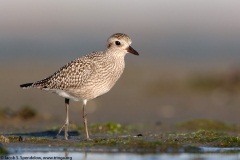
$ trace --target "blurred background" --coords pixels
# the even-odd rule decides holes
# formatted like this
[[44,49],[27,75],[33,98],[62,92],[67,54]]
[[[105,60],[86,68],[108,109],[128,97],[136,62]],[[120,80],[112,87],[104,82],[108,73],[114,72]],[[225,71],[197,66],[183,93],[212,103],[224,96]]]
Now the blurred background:
[[[64,99],[56,95],[35,89],[27,90],[20,89],[19,85],[23,83],[32,82],[42,79],[52,74],[69,61],[93,51],[104,50],[107,38],[114,33],[120,32],[128,34],[133,42],[131,46],[139,52],[140,56],[126,55],[126,70],[116,86],[108,93],[90,102],[87,107],[89,123],[95,122],[142,123],[150,124],[173,123],[198,118],[216,119],[226,122],[240,124],[240,23],[239,19],[240,11],[240,1],[236,0],[180,0],[155,0],[147,1],[129,0],[116,1],[108,0],[94,1],[62,0],[40,1],[24,0],[20,1],[6,0],[0,0],[0,112],[2,125],[7,121],[15,120],[14,125],[25,125],[28,121],[21,121],[17,118],[20,111],[24,115],[29,109],[34,111],[33,115],[37,115],[38,121],[50,125],[61,125],[65,119]],[[70,122],[82,125],[81,111],[82,103],[70,101]]]

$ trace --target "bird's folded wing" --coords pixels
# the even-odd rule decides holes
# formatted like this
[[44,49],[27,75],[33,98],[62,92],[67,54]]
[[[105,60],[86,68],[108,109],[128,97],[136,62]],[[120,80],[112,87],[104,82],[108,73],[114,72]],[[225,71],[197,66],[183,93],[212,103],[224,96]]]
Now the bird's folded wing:
[[91,76],[94,72],[96,67],[94,63],[91,59],[87,59],[86,56],[84,59],[80,58],[74,60],[67,64],[61,68],[56,72],[52,75],[47,78],[44,79],[36,82],[33,85],[33,87],[49,90],[47,89],[59,89],[63,90],[65,89],[82,88],[80,87],[86,83],[86,82]]

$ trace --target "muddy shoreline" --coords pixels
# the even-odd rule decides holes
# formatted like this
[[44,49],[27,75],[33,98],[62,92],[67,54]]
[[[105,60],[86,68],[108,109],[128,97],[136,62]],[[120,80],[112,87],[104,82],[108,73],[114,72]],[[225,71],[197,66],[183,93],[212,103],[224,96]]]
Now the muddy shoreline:
[[[69,133],[70,136],[68,141],[64,139],[63,133],[57,137],[58,129],[45,130],[34,132],[20,132],[2,133],[1,135],[7,139],[6,143],[1,139],[2,146],[12,153],[12,151],[19,152],[51,151],[88,152],[113,153],[193,153],[216,152],[240,152],[239,147],[240,147],[239,126],[227,124],[218,121],[208,120],[193,120],[171,126],[165,125],[145,126],[123,125],[116,123],[94,124],[90,125],[90,130],[92,141],[86,141],[85,138],[83,127],[77,127],[77,129],[71,130]],[[205,150],[205,148],[219,148],[215,150]],[[201,124],[201,126],[197,126],[197,124]]]

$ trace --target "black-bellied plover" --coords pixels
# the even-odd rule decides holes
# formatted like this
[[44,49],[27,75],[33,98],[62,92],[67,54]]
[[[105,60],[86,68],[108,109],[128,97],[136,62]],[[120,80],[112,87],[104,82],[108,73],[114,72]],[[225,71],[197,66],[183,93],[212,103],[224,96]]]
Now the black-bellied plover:
[[86,135],[87,140],[90,140],[89,136],[87,124],[87,115],[85,112],[85,108],[88,101],[97,97],[109,91],[120,77],[125,67],[125,63],[124,58],[127,53],[131,53],[135,55],[139,55],[137,51],[130,46],[132,42],[130,38],[125,34],[120,33],[116,33],[109,38],[107,42],[107,46],[105,51],[93,52],[82,57],[76,59],[70,62],[61,68],[56,72],[52,75],[42,80],[32,83],[28,83],[20,85],[21,88],[28,88],[32,87],[56,93],[61,96],[65,98],[66,114],[66,118],[65,123],[60,129],[58,135],[64,127],[65,129],[65,139],[68,139],[69,113],[69,99],[76,101],[81,100],[83,101],[83,112],[82,114]]

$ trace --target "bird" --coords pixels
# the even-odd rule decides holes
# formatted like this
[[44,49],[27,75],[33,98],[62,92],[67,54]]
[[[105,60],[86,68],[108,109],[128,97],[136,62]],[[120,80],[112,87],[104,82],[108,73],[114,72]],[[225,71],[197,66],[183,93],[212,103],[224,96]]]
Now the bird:
[[65,130],[64,135],[65,139],[68,140],[69,114],[69,104],[70,100],[77,101],[82,101],[83,106],[82,109],[82,115],[85,132],[86,136],[86,140],[91,140],[89,136],[87,120],[87,115],[85,110],[87,102],[100,96],[106,93],[114,86],[117,81],[121,76],[124,70],[125,66],[125,54],[130,53],[136,55],[140,54],[134,49],[131,46],[132,41],[129,36],[123,33],[115,33],[107,39],[107,44],[104,51],[95,51],[90,53],[71,61],[62,67],[57,71],[50,76],[44,79],[31,83],[20,84],[20,87],[24,89],[31,88],[36,88],[58,94],[60,96],[65,98],[66,117],[64,125],[59,129],[58,136],[61,132],[63,128]]

